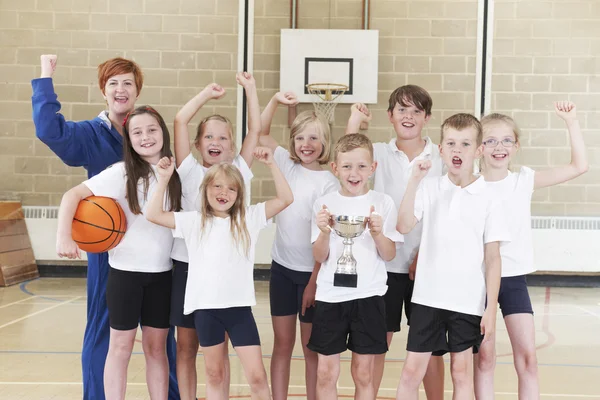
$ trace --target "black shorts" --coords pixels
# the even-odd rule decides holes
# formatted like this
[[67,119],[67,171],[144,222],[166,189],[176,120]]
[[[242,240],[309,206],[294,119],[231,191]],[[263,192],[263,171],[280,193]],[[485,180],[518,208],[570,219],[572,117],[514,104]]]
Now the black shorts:
[[106,298],[109,315],[110,327],[117,330],[127,330],[136,329],[139,324],[155,328],[166,329],[170,328],[169,319],[172,275],[172,271],[154,273],[123,271],[110,267],[106,290]]
[[281,316],[298,315],[301,322],[312,323],[314,314],[314,307],[307,308],[304,316],[301,315],[303,294],[311,276],[311,272],[306,272],[294,271],[279,264],[275,261],[272,261],[269,292],[270,291],[271,316]]
[[420,353],[431,352],[435,355],[442,355],[446,352],[458,353],[473,347],[473,352],[477,353],[483,337],[480,333],[481,317],[452,311],[434,308],[413,303],[412,308],[411,324],[408,335],[407,351]]
[[184,309],[184,303],[188,272],[188,263],[176,260],[173,259],[173,269],[170,314],[170,324],[174,326],[195,329],[193,314],[186,315],[183,313]]
[[520,276],[506,277],[501,278],[500,288],[498,298],[498,302],[502,311],[503,317],[514,314],[533,314],[533,309],[527,287],[527,282],[525,274]]
[[388,351],[386,334],[385,311],[385,303],[382,296],[375,296],[363,299],[359,299],[338,303],[328,303],[317,300],[310,339],[308,344],[308,348],[322,355],[332,355],[341,353],[347,349],[359,354],[382,354]]
[[387,284],[388,288],[384,296],[386,313],[386,318],[387,332],[397,332],[401,330],[402,311],[403,307],[407,320],[407,322],[410,326],[411,301],[414,283],[410,278],[408,274],[388,272]]
[[260,340],[256,323],[252,313],[251,307],[237,307],[221,309],[215,309],[197,310],[192,314],[194,318],[197,334],[200,346],[204,347],[208,347],[220,344],[225,341],[225,333],[227,332],[234,347],[245,346],[260,345]]

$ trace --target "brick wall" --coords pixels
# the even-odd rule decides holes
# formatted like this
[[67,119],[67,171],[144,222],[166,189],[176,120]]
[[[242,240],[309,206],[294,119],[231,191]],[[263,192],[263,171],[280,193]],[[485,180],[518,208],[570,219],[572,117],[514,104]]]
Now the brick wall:
[[42,143],[36,139],[31,116],[31,79],[40,75],[39,56],[45,53],[58,53],[58,64],[54,81],[65,118],[75,120],[90,119],[96,116],[105,106],[97,84],[97,65],[110,57],[121,56],[133,59],[141,65],[146,80],[138,104],[149,104],[155,106],[172,128],[172,122],[178,109],[209,82],[218,81],[229,91],[226,98],[206,106],[195,120],[216,112],[226,115],[234,121],[236,112],[237,0],[179,0],[175,1],[141,0],[56,0],[46,1],[24,0],[7,0],[0,2],[0,129],[0,196],[20,198],[27,205],[57,205],[65,191],[86,179],[83,168],[68,168]]
[[521,149],[516,167],[524,165],[540,168],[568,163],[570,159],[568,136],[563,122],[554,114],[552,102],[558,100],[570,100],[575,102],[588,151],[590,169],[585,175],[566,184],[536,191],[533,200],[533,212],[538,215],[600,215],[600,116],[598,112],[600,101],[600,58],[600,2],[594,0],[580,1],[544,1],[522,0],[518,1],[496,0],[493,73],[492,86],[492,109],[513,116],[523,132]]
[[[235,122],[236,87],[234,75],[237,63],[237,0],[127,0],[55,0],[42,2],[33,0],[5,0],[0,3],[0,77],[0,167],[3,173],[0,183],[0,195],[18,195],[25,204],[57,205],[64,191],[85,179],[83,170],[65,167],[35,136],[31,120],[30,79],[39,74],[39,54],[58,53],[59,61],[55,82],[65,116],[74,120],[94,118],[104,106],[96,83],[96,65],[116,54],[134,59],[142,66],[146,78],[139,104],[154,104],[168,121],[172,121],[177,109],[209,82],[215,81],[224,85],[229,92],[225,99],[207,106],[196,119],[213,112],[225,114]],[[600,95],[594,94],[600,87],[598,53],[600,49],[600,3],[593,1],[516,1],[496,0],[492,106],[494,110],[513,114],[524,130],[524,146],[518,162],[540,168],[568,160],[567,137],[559,119],[550,112],[550,101],[565,97],[577,102],[589,150],[591,169],[585,176],[569,184],[536,193],[533,213],[557,215],[600,215],[600,166],[599,137],[600,118],[596,109]],[[393,89],[408,82],[422,85],[432,94],[435,112],[425,132],[438,142],[440,121],[457,111],[474,111],[477,1],[393,1],[377,0],[371,2],[371,28],[380,30],[379,87],[378,104],[371,106],[374,116],[368,132],[375,141],[388,141],[394,134],[386,117],[387,99]],[[290,26],[290,2],[283,0],[255,0],[255,44],[254,67],[261,104],[265,105],[279,87],[279,30]],[[300,3],[298,28],[360,29],[362,0],[304,0]],[[254,201],[264,200],[275,194],[268,170],[256,164],[252,192]],[[272,133],[281,144],[288,143],[287,111],[282,107],[275,116]],[[341,135],[349,113],[349,105],[340,105],[336,111],[334,140]],[[306,104],[299,107],[299,111],[313,107]]]

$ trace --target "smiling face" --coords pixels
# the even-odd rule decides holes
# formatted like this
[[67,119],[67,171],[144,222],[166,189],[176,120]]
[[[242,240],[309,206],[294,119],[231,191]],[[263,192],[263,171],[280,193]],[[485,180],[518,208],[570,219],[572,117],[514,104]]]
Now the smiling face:
[[293,138],[294,148],[295,155],[300,159],[302,165],[307,166],[315,164],[318,165],[318,161],[323,152],[324,147],[323,140],[324,142],[323,136],[315,123],[308,124],[305,129],[295,134]]
[[518,140],[512,127],[508,124],[502,121],[492,121],[484,124],[483,135],[483,160],[485,168],[507,170],[513,155],[517,152],[519,145]]
[[109,114],[112,114],[116,116],[125,115],[133,110],[138,96],[138,92],[135,81],[135,77],[133,73],[124,73],[126,74],[115,75],[107,79],[106,84],[105,83],[103,96],[108,105]]
[[337,152],[336,159],[332,164],[332,169],[334,173],[340,181],[341,187],[341,194],[345,196],[359,196],[365,194],[369,191],[368,180],[375,171],[377,163],[373,161],[372,155],[368,149],[360,147],[346,152]]
[[206,198],[211,208],[214,215],[220,217],[224,218],[228,216],[231,209],[235,204],[239,194],[239,188],[233,179],[229,179],[224,173],[218,173],[211,182],[207,185],[206,192]]
[[143,159],[153,165],[159,161],[162,155],[163,145],[164,141],[163,136],[163,131],[159,122],[154,116],[148,113],[145,113],[137,115],[131,116],[128,122],[128,133],[132,148]]
[[201,128],[202,132],[197,139],[195,144],[202,157],[204,166],[207,167],[223,162],[232,162],[235,150],[234,149],[233,139],[230,125],[226,122],[216,119],[209,119],[201,124]]
[[421,133],[430,118],[424,110],[420,109],[411,102],[405,99],[403,101],[404,104],[396,103],[392,111],[388,111],[389,120],[392,124],[397,135],[397,139],[410,140],[421,137]]

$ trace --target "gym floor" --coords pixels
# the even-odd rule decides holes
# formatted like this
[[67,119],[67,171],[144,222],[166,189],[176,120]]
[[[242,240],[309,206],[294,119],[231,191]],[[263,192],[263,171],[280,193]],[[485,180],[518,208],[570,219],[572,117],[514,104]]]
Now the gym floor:
[[[84,278],[43,278],[0,290],[0,399],[82,399],[80,371],[81,346],[85,324],[86,294]],[[530,292],[534,306],[542,399],[600,399],[600,290],[596,288],[582,288],[531,287]],[[498,399],[517,399],[517,380],[513,365],[510,343],[499,312],[497,343],[498,359],[496,373],[496,391]],[[402,331],[396,335],[387,358],[386,370],[378,398],[385,399],[394,398],[405,355],[406,331],[404,326]],[[268,282],[256,281],[257,305],[254,310],[262,341],[265,366],[268,372],[273,340],[268,299]],[[144,357],[142,353],[140,331],[128,372],[128,399],[149,399],[145,383]],[[290,397],[305,398],[302,352],[298,341],[295,349],[290,386]],[[250,398],[249,391],[238,360],[231,348],[231,398]],[[348,363],[350,354],[345,352],[339,384],[339,398],[353,398],[353,386]],[[197,362],[199,374],[198,396],[204,396],[203,359],[200,353]],[[451,400],[452,386],[449,373],[449,358],[446,357],[446,398]]]

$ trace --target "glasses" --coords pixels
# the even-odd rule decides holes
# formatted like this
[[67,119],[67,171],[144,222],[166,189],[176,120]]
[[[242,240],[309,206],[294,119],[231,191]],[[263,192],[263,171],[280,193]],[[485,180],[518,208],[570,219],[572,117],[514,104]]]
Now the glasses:
[[513,147],[516,142],[514,139],[509,138],[505,138],[501,141],[498,141],[498,140],[494,138],[490,138],[483,142],[483,144],[487,147],[491,147],[493,148],[497,147],[499,143],[502,143],[503,147],[508,148]]

